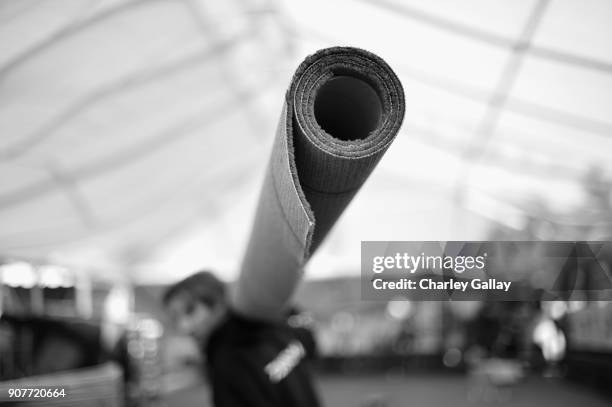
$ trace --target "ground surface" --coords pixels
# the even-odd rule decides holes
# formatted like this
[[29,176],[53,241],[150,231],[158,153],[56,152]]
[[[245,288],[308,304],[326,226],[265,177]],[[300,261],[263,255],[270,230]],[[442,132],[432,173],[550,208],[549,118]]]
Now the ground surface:
[[[609,407],[612,402],[586,388],[561,379],[531,378],[517,385],[498,388],[465,376],[428,374],[424,375],[376,374],[378,375],[325,375],[319,377],[318,383],[325,406],[332,407],[359,407],[363,406],[390,407],[410,406],[421,407],[459,407],[468,406],[473,407],[486,406],[523,407]],[[208,407],[208,391],[202,386],[172,393],[167,398],[168,405]]]

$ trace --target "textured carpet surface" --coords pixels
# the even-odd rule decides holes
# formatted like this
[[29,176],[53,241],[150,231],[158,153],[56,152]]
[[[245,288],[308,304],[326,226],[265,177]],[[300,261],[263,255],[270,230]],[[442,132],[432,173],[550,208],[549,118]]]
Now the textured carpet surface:
[[402,87],[396,75],[382,59],[371,53],[357,48],[336,47],[322,50],[306,58],[297,69],[287,92],[255,218],[240,276],[232,295],[233,306],[241,313],[259,318],[272,319],[278,316],[293,292],[301,276],[304,264],[319,246],[351,200],[373,170],[397,134],[404,116],[404,96]]

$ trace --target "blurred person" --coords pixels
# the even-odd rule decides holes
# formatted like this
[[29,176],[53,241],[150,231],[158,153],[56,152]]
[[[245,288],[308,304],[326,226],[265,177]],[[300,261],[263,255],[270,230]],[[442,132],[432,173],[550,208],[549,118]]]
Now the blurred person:
[[191,336],[198,342],[206,360],[206,372],[212,388],[214,405],[226,407],[241,406],[245,407],[268,406],[316,407],[320,404],[312,382],[309,361],[315,353],[315,340],[308,326],[309,319],[295,309],[290,309],[286,320],[275,322],[253,320],[238,314],[229,307],[226,294],[226,285],[210,272],[200,271],[169,287],[163,297],[163,303],[177,331]]

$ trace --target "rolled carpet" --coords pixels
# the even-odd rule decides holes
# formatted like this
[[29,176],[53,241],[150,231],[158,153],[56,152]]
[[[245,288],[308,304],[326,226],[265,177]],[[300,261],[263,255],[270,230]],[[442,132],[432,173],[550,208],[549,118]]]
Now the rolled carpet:
[[388,65],[378,56],[361,49],[345,47],[335,47],[321,50],[306,58],[297,69],[287,92],[258,205],[251,236],[245,253],[239,278],[231,293],[231,304],[235,311],[254,318],[272,319],[279,318],[302,275],[303,267],[324,239],[343,211],[370,174],[398,132],[404,116],[404,95],[400,81]]

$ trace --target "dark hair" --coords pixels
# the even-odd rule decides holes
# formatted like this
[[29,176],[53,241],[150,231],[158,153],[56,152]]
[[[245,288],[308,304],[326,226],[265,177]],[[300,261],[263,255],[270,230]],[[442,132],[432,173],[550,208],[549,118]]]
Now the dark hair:
[[210,307],[214,307],[219,304],[225,302],[225,297],[226,289],[225,284],[221,281],[210,271],[199,271],[184,279],[168,287],[163,296],[162,301],[165,306],[176,296],[185,293],[189,295],[194,299],[201,302]]

